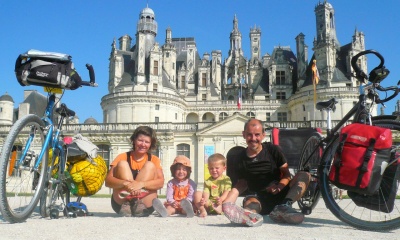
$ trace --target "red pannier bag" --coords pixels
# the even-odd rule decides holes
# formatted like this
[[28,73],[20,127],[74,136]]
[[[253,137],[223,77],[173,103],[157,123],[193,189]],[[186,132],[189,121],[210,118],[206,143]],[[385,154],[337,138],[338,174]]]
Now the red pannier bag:
[[379,188],[383,174],[390,160],[392,143],[392,134],[390,129],[355,123],[342,128],[339,138],[339,142],[329,174],[330,181],[335,185],[343,189],[348,190],[362,194],[371,195],[375,193]]

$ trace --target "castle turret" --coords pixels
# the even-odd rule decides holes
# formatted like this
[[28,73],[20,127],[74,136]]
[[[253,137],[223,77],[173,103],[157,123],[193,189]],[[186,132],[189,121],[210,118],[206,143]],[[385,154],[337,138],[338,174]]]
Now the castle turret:
[[321,83],[324,82],[329,86],[333,77],[333,73],[336,66],[336,55],[340,48],[340,45],[337,39],[334,12],[334,10],[331,4],[326,2],[320,3],[315,7],[316,23],[316,30],[317,35],[314,41],[314,54],[319,72]]
[[172,43],[172,31],[170,27],[169,26],[166,30],[166,34],[165,43],[162,48],[163,56],[162,60],[163,62],[163,66],[167,74],[172,85],[176,87],[177,82],[176,73],[176,64],[177,52],[175,47]]
[[11,125],[13,122],[13,117],[14,101],[12,97],[7,93],[3,94],[5,95],[0,96],[0,125]]
[[151,50],[155,44],[155,38],[157,34],[157,23],[155,20],[155,15],[153,10],[147,7],[140,12],[139,16],[139,20],[137,24],[136,43],[136,48],[137,60],[135,68],[136,68],[137,72],[136,80],[136,84],[139,85],[146,81],[146,65],[149,65],[148,59]]
[[261,34],[261,30],[260,28],[255,26],[255,27],[250,29],[250,35],[249,33],[250,39],[251,58],[251,60],[256,59],[258,59],[259,61],[261,54],[261,46],[260,42]]
[[305,35],[302,33],[301,33],[295,38],[296,42],[297,60],[297,69],[298,79],[300,79],[304,80],[306,77],[306,71],[308,60],[308,47],[305,43]]

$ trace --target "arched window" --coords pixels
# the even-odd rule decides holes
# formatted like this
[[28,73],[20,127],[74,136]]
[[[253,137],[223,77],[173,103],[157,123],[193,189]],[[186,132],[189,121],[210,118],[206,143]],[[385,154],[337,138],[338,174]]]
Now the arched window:
[[248,112],[246,115],[246,116],[251,118],[255,118],[255,114],[252,112]]
[[178,144],[177,147],[177,155],[183,155],[189,158],[190,158],[190,145],[188,144]]
[[224,112],[221,112],[219,115],[219,119],[220,121],[226,119],[228,116],[228,114]]

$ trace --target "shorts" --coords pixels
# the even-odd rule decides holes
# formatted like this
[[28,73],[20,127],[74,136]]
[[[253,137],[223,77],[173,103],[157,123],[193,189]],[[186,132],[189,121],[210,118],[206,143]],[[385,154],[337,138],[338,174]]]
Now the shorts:
[[[116,202],[113,198],[113,196],[111,196],[111,206],[114,211],[115,211],[118,215],[121,209],[121,205]],[[154,209],[151,205],[151,207],[147,208],[147,211],[152,213],[153,211],[154,213]]]
[[244,200],[243,198],[243,203],[249,198],[256,198],[261,204],[261,210],[260,214],[262,215],[266,215],[270,213],[274,208],[276,205],[280,205],[286,197],[287,194],[289,190],[289,186],[284,187],[281,192],[275,195],[272,194],[265,191],[261,191],[250,194],[245,196]]

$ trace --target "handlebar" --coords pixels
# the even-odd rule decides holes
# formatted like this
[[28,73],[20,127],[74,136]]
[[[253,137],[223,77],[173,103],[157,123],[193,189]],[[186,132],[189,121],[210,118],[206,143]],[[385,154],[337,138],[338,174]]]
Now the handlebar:
[[[386,78],[390,72],[389,70],[385,68],[384,63],[385,62],[383,56],[378,52],[374,50],[365,50],[355,55],[351,60],[351,65],[355,72],[355,76],[357,80],[363,83],[366,83],[365,80],[369,81],[373,86],[373,88],[381,92],[394,91],[392,95],[383,99],[379,99],[379,94],[377,94],[375,90],[371,89],[368,90],[368,98],[372,100],[378,104],[382,104],[393,99],[399,94],[400,90],[399,86],[394,86],[383,88],[385,87],[380,86],[380,82]],[[357,62],[360,57],[368,54],[372,54],[379,58],[380,62],[379,65],[370,71],[369,76],[358,66]],[[396,84],[400,86],[400,81]]]
[[[387,87],[385,88],[379,85],[378,84],[375,88],[379,91],[384,92],[390,91],[394,91],[392,95],[383,99],[380,99],[378,94],[374,97],[377,104],[382,104],[393,99],[394,98],[399,94],[400,90],[400,88],[396,86]],[[400,81],[399,81],[397,85],[400,85]]]
[[[384,63],[384,59],[382,55],[378,52],[374,50],[366,50],[359,53],[352,57],[351,61],[351,65],[355,72],[355,76],[360,82],[365,83],[365,79],[373,83],[379,83],[387,77],[390,72],[389,70],[385,68]],[[380,59],[380,64],[370,71],[369,76],[358,66],[357,62],[360,57],[367,54],[373,54]]]
[[80,84],[80,86],[86,86],[97,87],[98,85],[99,84],[95,83],[95,75],[93,66],[91,64],[87,63],[86,66],[87,70],[88,68],[90,79],[90,81],[82,81]]

